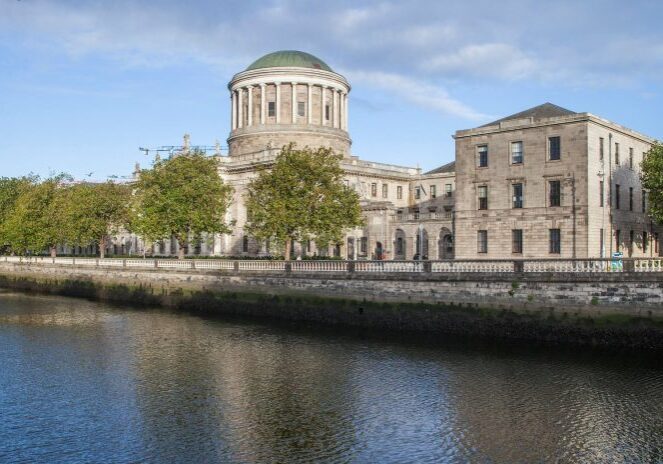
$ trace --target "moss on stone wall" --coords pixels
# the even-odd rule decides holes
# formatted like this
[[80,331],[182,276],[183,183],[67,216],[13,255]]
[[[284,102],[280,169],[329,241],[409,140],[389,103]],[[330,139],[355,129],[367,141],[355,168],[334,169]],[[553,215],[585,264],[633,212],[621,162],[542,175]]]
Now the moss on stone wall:
[[276,319],[325,325],[362,328],[369,331],[425,334],[429,337],[460,337],[469,340],[501,340],[531,344],[588,346],[663,352],[663,320],[655,318],[622,314],[586,314],[581,311],[515,311],[467,304],[393,303],[334,298],[297,294],[275,294],[247,292],[202,290],[183,286],[167,289],[146,284],[131,285],[109,281],[105,283],[93,280],[0,274],[0,287],[26,291],[85,298],[135,306],[164,306],[186,311],[194,314],[239,316],[243,317]]

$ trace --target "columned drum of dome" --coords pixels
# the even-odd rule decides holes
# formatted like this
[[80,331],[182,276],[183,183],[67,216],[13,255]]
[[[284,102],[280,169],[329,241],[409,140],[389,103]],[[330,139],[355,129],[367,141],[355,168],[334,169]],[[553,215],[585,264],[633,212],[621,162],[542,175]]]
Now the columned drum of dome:
[[347,157],[350,153],[351,141],[348,132],[348,97],[351,87],[345,78],[331,69],[325,62],[310,54],[297,51],[281,51],[268,54],[257,60],[245,70],[235,75],[228,86],[231,100],[231,130],[228,142],[230,156],[234,157],[260,153],[269,148],[279,148],[292,142],[301,147],[329,147]]

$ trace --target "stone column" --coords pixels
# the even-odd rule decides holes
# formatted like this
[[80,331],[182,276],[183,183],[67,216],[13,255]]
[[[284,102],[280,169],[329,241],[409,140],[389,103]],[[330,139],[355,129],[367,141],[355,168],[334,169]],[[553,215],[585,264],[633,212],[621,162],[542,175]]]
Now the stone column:
[[281,83],[280,82],[276,82],[275,84],[276,88],[276,124],[280,123],[281,109],[281,98],[280,87]]
[[260,116],[260,124],[263,125],[265,124],[265,117],[266,95],[266,85],[264,84],[260,84],[261,92]]
[[253,106],[253,86],[248,86],[247,89],[248,93],[247,102],[248,102],[247,109],[247,126],[252,126]]
[[237,109],[236,94],[234,90],[232,90],[231,93],[231,127],[234,131],[237,127]]
[[320,121],[320,125],[324,125],[325,123],[325,87],[321,85],[321,102]]
[[344,107],[345,130],[348,131],[349,125],[349,111],[348,113],[349,105],[349,95],[346,93],[344,97],[345,98]]
[[238,128],[242,128],[243,126],[243,104],[242,100],[243,96],[243,89],[239,87],[238,92]]
[[343,118],[344,112],[344,100],[343,95],[344,95],[343,91],[339,89],[339,128],[342,129],[344,128],[344,122]]
[[308,124],[312,124],[312,107],[313,109],[312,101],[312,86],[309,82],[309,84],[307,84],[307,92],[308,90],[307,99],[307,120]]
[[330,87],[332,99],[332,112],[331,123],[332,127],[337,127],[337,116],[338,112],[337,107],[338,109],[337,98],[337,93],[336,89]]
[[291,121],[292,124],[296,124],[297,120],[297,85],[296,81],[291,83],[292,87],[291,101],[292,103],[291,112],[292,116]]

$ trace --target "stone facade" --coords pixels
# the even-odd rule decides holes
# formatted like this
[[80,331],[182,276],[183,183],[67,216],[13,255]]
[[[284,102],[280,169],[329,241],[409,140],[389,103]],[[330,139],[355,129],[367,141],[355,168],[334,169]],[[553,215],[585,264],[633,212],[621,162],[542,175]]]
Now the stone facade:
[[639,178],[639,162],[654,140],[588,113],[575,113],[547,104],[482,127],[456,132],[456,173],[459,190],[456,203],[457,257],[469,259],[518,257],[527,258],[572,258],[609,257],[613,251],[622,251],[626,257],[659,256],[659,227],[652,224],[643,208],[643,193]]
[[[422,174],[420,169],[361,160],[350,153],[351,141],[348,129],[348,114],[350,86],[346,79],[316,58],[305,54],[293,67],[291,61],[282,59],[281,53],[295,54],[300,52],[277,52],[261,59],[233,77],[229,85],[231,101],[231,131],[228,139],[229,155],[221,158],[221,175],[234,189],[234,199],[226,220],[234,222],[232,234],[216,239],[220,243],[214,253],[238,256],[268,255],[276,251],[244,234],[246,211],[243,201],[247,185],[257,174],[257,168],[271,165],[282,146],[294,142],[301,147],[328,147],[343,155],[342,167],[346,173],[345,182],[359,193],[366,223],[363,228],[349,231],[342,243],[327,246],[313,243],[297,243],[294,248],[296,255],[337,256],[348,259],[411,259],[420,251],[417,244],[421,241],[422,255],[438,257],[439,242],[446,236],[446,256],[453,257],[452,249],[453,165],[443,172]],[[450,195],[446,195],[444,189],[449,189]]]
[[[266,55],[233,77],[229,83],[231,122],[227,155],[218,154],[222,179],[234,188],[234,198],[225,220],[235,225],[229,235],[211,237],[188,247],[188,255],[266,256],[280,252],[245,235],[246,211],[244,197],[248,183],[257,176],[258,169],[272,164],[282,146],[293,142],[302,147],[328,147],[343,155],[342,166],[346,174],[345,181],[359,193],[366,224],[363,228],[348,231],[340,244],[297,243],[293,249],[297,256],[336,256],[347,259],[459,259],[564,258],[610,257],[613,251],[623,251],[626,257],[659,256],[662,250],[659,244],[663,231],[649,220],[639,178],[639,162],[654,140],[648,137],[591,114],[573,112],[547,103],[480,127],[455,132],[455,161],[423,174],[418,168],[362,160],[352,154],[348,115],[351,86],[345,78],[316,57],[300,52],[287,51]],[[136,237],[127,234],[116,237],[109,254],[143,254],[143,243]],[[148,254],[174,255],[178,244],[173,240],[156,245]]]

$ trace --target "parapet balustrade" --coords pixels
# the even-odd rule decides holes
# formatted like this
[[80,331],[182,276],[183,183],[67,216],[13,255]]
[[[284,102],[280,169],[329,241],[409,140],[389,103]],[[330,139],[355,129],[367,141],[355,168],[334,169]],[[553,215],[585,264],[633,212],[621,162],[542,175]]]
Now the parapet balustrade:
[[215,270],[243,273],[260,272],[313,273],[428,273],[432,274],[455,273],[514,273],[600,273],[629,272],[646,273],[663,272],[663,258],[626,258],[621,260],[603,259],[535,259],[509,260],[427,260],[423,261],[387,260],[361,260],[357,261],[327,260],[316,261],[312,260],[292,261],[264,260],[188,259],[183,260],[150,258],[114,258],[52,257],[40,256],[34,257],[2,256],[0,262],[36,265],[52,265],[70,267],[81,267],[188,270],[196,271]]

